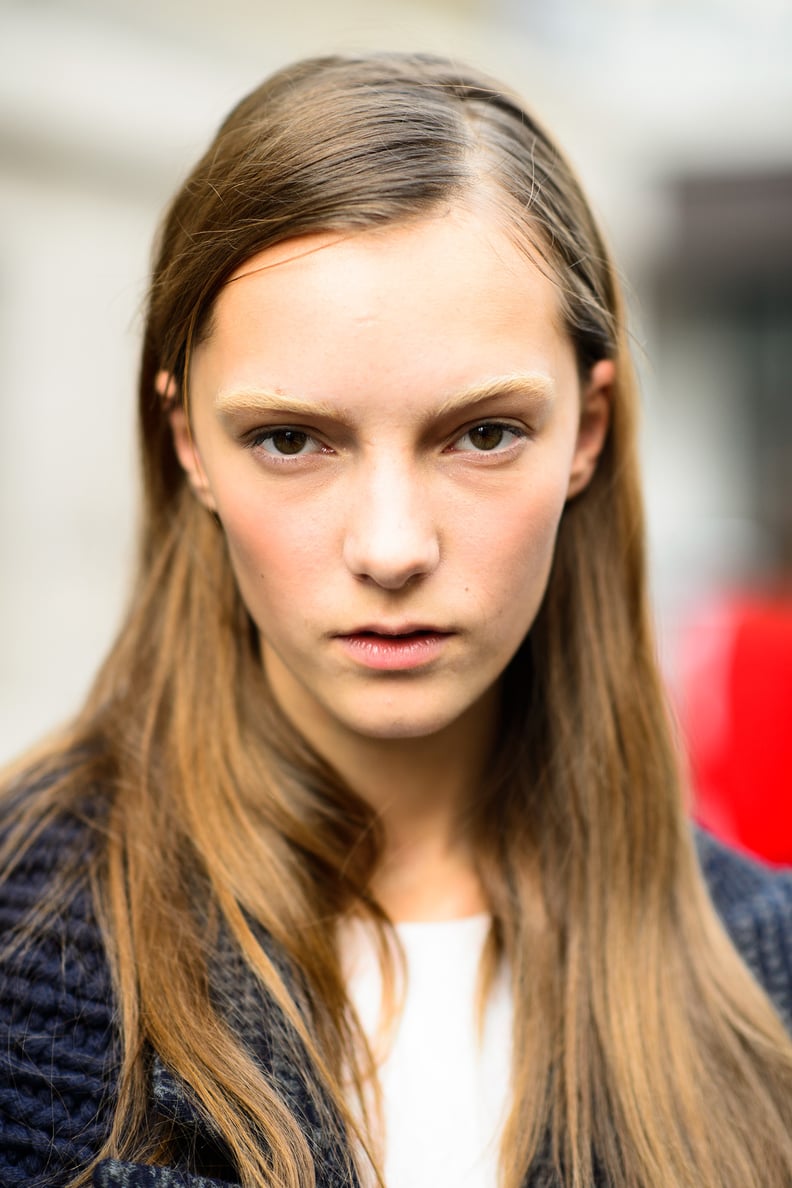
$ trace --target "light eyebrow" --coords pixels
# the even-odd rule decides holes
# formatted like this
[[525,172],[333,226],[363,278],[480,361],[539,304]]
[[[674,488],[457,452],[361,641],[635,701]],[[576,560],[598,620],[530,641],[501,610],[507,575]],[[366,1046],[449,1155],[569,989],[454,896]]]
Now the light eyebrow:
[[[444,398],[429,414],[432,420],[438,420],[461,414],[466,410],[498,397],[520,396],[528,398],[536,406],[543,407],[550,403],[556,387],[549,376],[539,373],[510,373],[490,379]],[[348,416],[348,411],[331,402],[305,398],[256,387],[251,387],[219,392],[215,399],[215,408],[220,415],[230,416],[248,413],[272,412],[306,418],[341,420]]]
[[541,407],[550,403],[554,395],[555,385],[550,377],[540,373],[512,373],[496,377],[452,395],[443,401],[433,413],[438,419],[462,412],[468,408],[498,397],[519,396],[527,397],[535,404]]
[[270,411],[304,417],[315,417],[331,419],[338,419],[344,412],[330,402],[305,399],[261,388],[242,388],[227,392],[220,392],[215,399],[215,408],[220,414],[231,415],[242,413],[254,413]]

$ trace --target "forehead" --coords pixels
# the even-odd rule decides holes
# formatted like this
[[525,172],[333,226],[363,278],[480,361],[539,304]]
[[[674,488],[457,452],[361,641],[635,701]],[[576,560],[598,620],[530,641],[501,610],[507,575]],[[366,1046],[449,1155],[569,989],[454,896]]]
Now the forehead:
[[358,387],[370,391],[390,383],[410,392],[423,385],[441,397],[492,375],[525,370],[555,372],[572,357],[572,347],[561,324],[560,303],[555,283],[527,252],[518,247],[495,215],[456,207],[413,222],[354,232],[323,232],[288,240],[256,254],[236,271],[216,299],[209,335],[196,351],[195,361],[219,385],[252,386],[261,382],[306,396],[331,394],[336,381],[345,392]]

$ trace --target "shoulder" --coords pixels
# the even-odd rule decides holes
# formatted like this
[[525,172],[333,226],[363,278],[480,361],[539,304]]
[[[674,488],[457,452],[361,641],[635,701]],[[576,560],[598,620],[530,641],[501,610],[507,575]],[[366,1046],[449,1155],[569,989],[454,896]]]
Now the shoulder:
[[[95,1157],[108,1128],[117,1049],[111,982],[86,870],[98,835],[84,812],[52,812],[43,820],[29,819],[30,838],[17,859],[10,861],[0,884],[0,1181],[5,1186],[63,1183]],[[0,817],[0,842],[12,838],[26,799],[35,799],[35,787],[22,792]]]
[[758,861],[733,851],[703,831],[696,829],[695,838],[699,860],[714,906],[738,951],[771,998],[788,1028],[792,1029],[792,869],[781,870],[768,867]]

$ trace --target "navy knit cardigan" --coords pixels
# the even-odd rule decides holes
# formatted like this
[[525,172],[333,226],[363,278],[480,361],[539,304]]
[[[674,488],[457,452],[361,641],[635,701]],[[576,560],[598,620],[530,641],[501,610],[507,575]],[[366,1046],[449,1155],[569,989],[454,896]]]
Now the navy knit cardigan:
[[[35,944],[20,958],[5,960],[0,968],[0,1188],[60,1186],[91,1161],[102,1144],[111,1121],[119,1057],[118,1039],[110,981],[89,891],[83,886],[71,897],[58,918],[39,928]],[[707,836],[697,836],[701,863],[715,906],[742,957],[768,993],[787,1026],[792,1030],[792,872],[778,873],[732,853]],[[165,1169],[105,1160],[94,1174],[94,1188],[217,1188],[239,1182],[211,1135],[211,1130],[175,1077],[153,1056],[151,1063],[151,1109],[169,1121],[183,1140],[185,1159],[179,1168]],[[278,1039],[284,1024],[258,991],[244,984],[244,970],[233,972],[234,1019],[248,1045],[302,1121],[314,1155],[319,1188],[348,1188],[343,1157],[324,1133],[301,1072]],[[0,936],[5,937],[39,901],[64,855],[85,852],[90,840],[85,826],[70,818],[44,832],[4,888],[0,902]],[[552,1183],[538,1165],[527,1181],[532,1188]]]

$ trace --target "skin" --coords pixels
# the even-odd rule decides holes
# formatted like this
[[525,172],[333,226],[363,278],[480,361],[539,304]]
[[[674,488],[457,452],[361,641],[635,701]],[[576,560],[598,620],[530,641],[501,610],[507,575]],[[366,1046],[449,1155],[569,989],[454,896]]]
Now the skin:
[[[268,680],[281,707],[318,751],[384,815],[387,843],[379,896],[394,918],[431,918],[465,914],[481,906],[466,843],[456,826],[461,808],[478,787],[491,750],[501,676],[534,621],[546,587],[564,504],[589,482],[606,434],[613,365],[600,361],[582,386],[571,343],[562,328],[556,287],[509,239],[492,211],[459,206],[413,223],[348,234],[313,234],[266,249],[239,269],[217,298],[209,335],[196,350],[191,364],[190,427],[181,407],[170,412],[176,450],[197,497],[221,520],[240,592],[259,631]],[[416,647],[388,637],[381,658],[371,628],[386,633],[421,629]]]

